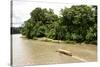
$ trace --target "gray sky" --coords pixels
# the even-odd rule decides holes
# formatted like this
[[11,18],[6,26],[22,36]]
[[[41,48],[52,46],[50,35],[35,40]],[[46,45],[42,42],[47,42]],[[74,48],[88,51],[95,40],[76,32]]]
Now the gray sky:
[[[20,25],[23,24],[25,20],[28,20],[26,19],[30,18],[30,12],[37,7],[45,8],[49,9],[49,8],[53,9],[55,14],[59,15],[59,12],[62,8],[67,7],[71,7],[73,5],[77,5],[81,3],[85,3],[86,0],[84,0],[84,2],[81,0],[13,0],[13,22],[12,22],[14,27],[22,26]],[[41,1],[39,2],[31,2],[33,1]],[[52,3],[47,3],[50,2]]]

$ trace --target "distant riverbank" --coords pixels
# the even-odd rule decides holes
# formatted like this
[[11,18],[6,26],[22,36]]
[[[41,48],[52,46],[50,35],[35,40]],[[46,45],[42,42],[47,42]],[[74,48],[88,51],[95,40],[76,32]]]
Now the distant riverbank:
[[[66,40],[67,41],[61,40],[54,40],[49,38],[43,37],[38,38],[40,37],[37,38],[37,37],[36,37],[31,40],[37,40],[47,42],[60,43],[73,44],[80,44],[80,45],[84,44],[93,45],[97,45],[97,42],[89,42],[91,43],[84,42],[78,43],[80,42]],[[28,39],[26,37],[21,34],[12,34],[15,35],[20,35],[21,39],[22,38]]]

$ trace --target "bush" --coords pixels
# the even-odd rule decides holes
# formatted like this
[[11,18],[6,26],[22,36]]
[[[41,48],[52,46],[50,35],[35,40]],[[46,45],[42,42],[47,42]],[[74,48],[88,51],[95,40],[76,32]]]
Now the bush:
[[96,29],[97,21],[96,17],[97,15],[97,11],[94,7],[85,5],[75,5],[70,8],[67,8],[67,7],[61,10],[61,16],[58,17],[56,14],[55,15],[52,9],[47,10],[46,8],[44,9],[38,8],[34,9],[31,13],[31,18],[26,21],[25,22],[22,26],[22,31],[20,32],[28,38],[31,39],[34,37],[46,37],[57,40],[67,40],[81,42],[86,41],[90,42],[91,41],[96,41],[97,39],[96,33],[97,33]]

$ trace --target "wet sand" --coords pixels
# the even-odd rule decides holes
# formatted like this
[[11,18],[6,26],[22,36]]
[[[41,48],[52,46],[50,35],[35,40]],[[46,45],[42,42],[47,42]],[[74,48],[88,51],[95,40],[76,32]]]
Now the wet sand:
[[[59,43],[47,42],[36,40],[29,40],[25,38],[22,38],[20,34],[19,34],[12,35],[13,39],[12,38],[13,54],[13,66],[17,66],[17,67],[25,65],[35,65],[50,64],[55,64],[68,63],[72,63],[85,62],[81,60],[85,60],[86,62],[90,62],[98,60],[97,59],[97,49],[96,45],[86,44],[78,45],[80,44],[74,44],[76,45],[71,44]],[[58,49],[62,49],[67,50],[71,52],[72,52],[73,57],[62,54],[58,52],[56,52]]]

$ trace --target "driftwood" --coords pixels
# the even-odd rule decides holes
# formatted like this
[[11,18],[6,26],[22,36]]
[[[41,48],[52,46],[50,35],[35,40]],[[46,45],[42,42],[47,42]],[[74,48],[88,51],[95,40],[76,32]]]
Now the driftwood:
[[55,52],[57,52],[70,56],[72,56],[72,53],[69,51],[61,49],[59,49]]
[[88,61],[84,59],[77,56],[72,56],[72,53],[69,51],[63,49],[59,49],[55,52],[58,52],[62,54],[70,56],[75,59],[85,62],[86,62]]

